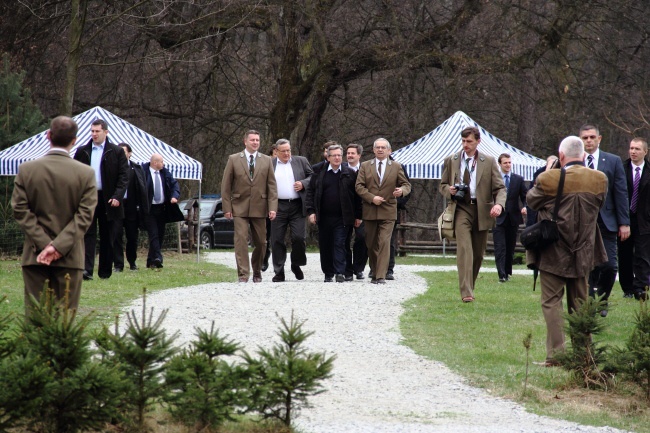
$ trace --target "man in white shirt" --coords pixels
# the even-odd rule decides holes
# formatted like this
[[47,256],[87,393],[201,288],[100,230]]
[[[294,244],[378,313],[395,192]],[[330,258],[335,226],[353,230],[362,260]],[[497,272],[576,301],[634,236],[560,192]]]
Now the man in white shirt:
[[272,279],[273,282],[285,282],[285,275],[284,268],[287,250],[285,242],[287,227],[291,230],[291,269],[298,281],[304,279],[304,274],[300,267],[306,265],[306,202],[305,197],[313,172],[307,159],[300,156],[292,156],[290,142],[286,139],[281,139],[276,142],[276,151],[277,157],[273,158],[273,164],[278,194],[278,210],[275,218],[271,223],[271,239],[272,261],[275,275]]

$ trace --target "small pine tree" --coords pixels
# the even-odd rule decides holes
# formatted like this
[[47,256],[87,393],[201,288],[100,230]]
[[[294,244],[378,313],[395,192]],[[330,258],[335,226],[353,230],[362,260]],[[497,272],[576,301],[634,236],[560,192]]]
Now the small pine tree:
[[233,421],[236,408],[245,404],[244,399],[246,394],[242,388],[247,384],[244,380],[245,372],[242,367],[227,363],[222,357],[235,355],[240,348],[238,344],[219,335],[218,330],[214,330],[214,321],[209,332],[196,328],[197,340],[192,342],[189,348],[170,360],[166,374],[166,382],[171,391],[165,398],[174,419],[190,426],[195,426],[196,430],[216,429],[226,421]]
[[163,379],[168,361],[179,350],[172,345],[178,334],[168,337],[162,325],[168,310],[163,310],[159,317],[154,320],[153,307],[147,315],[146,288],[143,292],[143,303],[140,320],[134,311],[127,313],[127,319],[128,325],[124,333],[120,333],[117,323],[114,334],[105,329],[95,341],[100,348],[104,362],[118,366],[124,373],[130,384],[128,391],[124,396],[123,407],[135,414],[135,428],[141,432],[147,431],[146,416],[152,406],[164,400],[168,389]]
[[598,313],[606,307],[605,302],[599,298],[588,297],[586,301],[581,303],[576,311],[565,315],[568,324],[566,329],[571,341],[571,348],[563,353],[556,355],[555,359],[566,369],[572,373],[579,383],[588,388],[594,387],[608,388],[612,381],[612,375],[600,368],[607,362],[607,347],[594,342],[593,336],[600,334],[607,327],[604,320]]
[[305,407],[309,407],[308,397],[319,394],[325,391],[321,386],[321,381],[330,377],[335,356],[328,357],[324,354],[310,353],[303,347],[305,341],[314,332],[306,332],[302,329],[304,322],[298,322],[292,313],[289,324],[281,318],[281,326],[278,334],[282,342],[277,344],[269,351],[262,349],[258,350],[259,359],[255,359],[245,353],[244,358],[248,364],[251,374],[251,380],[259,386],[252,388],[252,404],[251,409],[257,411],[266,419],[276,419],[290,427],[296,412]]
[[523,392],[524,396],[526,394],[529,374],[530,356],[530,351],[532,340],[532,333],[528,332],[526,336],[522,341],[524,347],[526,351],[526,360],[525,379]]

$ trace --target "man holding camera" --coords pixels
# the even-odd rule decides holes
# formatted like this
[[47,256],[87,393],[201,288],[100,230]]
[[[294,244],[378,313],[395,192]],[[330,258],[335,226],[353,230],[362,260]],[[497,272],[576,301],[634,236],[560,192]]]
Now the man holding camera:
[[457,262],[460,292],[463,302],[473,302],[475,284],[483,259],[487,244],[488,230],[494,226],[495,220],[504,210],[506,199],[506,189],[494,157],[478,152],[477,148],[480,143],[480,131],[474,127],[467,127],[461,132],[462,150],[445,158],[440,190],[446,200],[451,200],[454,208],[454,228],[457,244]]

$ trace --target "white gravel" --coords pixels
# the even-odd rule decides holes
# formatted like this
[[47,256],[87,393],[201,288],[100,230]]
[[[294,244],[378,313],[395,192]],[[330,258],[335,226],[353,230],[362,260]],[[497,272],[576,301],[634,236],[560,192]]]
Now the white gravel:
[[[271,283],[272,269],[263,274],[264,282],[259,284],[219,283],[165,290],[149,295],[147,303],[158,311],[169,309],[164,325],[169,333],[180,332],[178,344],[193,340],[195,326],[208,330],[213,320],[221,332],[243,345],[249,353],[254,353],[259,346],[270,348],[278,339],[275,334],[280,323],[278,316],[289,319],[292,311],[299,320],[306,320],[304,329],[316,333],[306,341],[310,349],[337,355],[332,378],[326,381],[327,392],[312,398],[313,408],[303,410],[296,420],[296,425],[303,433],[366,433],[495,432],[620,432],[610,427],[596,428],[530,414],[519,404],[489,395],[485,390],[469,386],[463,378],[449,370],[444,364],[423,358],[401,343],[399,319],[404,301],[426,290],[425,280],[412,272],[435,268],[422,266],[396,266],[396,280],[384,285],[369,284],[369,279],[340,284],[324,283],[317,254],[309,254],[304,281],[296,281],[287,264],[287,282]],[[204,255],[206,260],[235,268],[234,254],[217,252]],[[142,307],[140,300],[133,303],[128,309]]]

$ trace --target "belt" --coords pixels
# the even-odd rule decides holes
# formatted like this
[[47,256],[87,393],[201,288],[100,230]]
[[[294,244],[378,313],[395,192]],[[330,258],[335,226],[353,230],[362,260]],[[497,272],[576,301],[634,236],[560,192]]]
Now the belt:
[[477,199],[470,199],[470,203],[468,204],[471,204],[476,205],[477,203]]
[[301,200],[301,199],[299,196],[298,198],[286,199],[278,199],[279,202],[289,202]]

